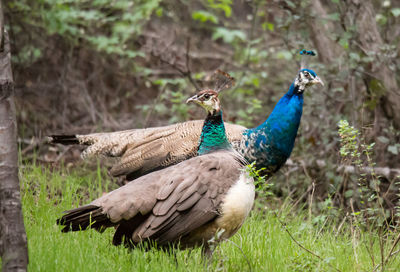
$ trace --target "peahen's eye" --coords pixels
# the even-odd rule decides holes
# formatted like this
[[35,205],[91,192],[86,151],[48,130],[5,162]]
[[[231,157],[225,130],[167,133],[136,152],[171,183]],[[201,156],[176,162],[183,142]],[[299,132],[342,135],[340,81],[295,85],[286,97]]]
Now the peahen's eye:
[[210,98],[210,94],[206,94],[203,96],[205,99],[209,99]]

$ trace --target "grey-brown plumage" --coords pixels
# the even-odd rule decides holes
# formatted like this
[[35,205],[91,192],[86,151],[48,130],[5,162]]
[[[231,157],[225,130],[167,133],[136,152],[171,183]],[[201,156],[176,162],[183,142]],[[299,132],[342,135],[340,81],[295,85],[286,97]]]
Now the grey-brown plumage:
[[[254,197],[254,185],[246,173],[239,169],[244,165],[234,152],[228,151],[218,151],[187,160],[163,170],[156,171],[133,181],[122,187],[103,196],[89,204],[66,212],[64,216],[57,221],[58,224],[64,225],[63,232],[83,230],[89,227],[94,228],[100,231],[111,226],[118,226],[112,243],[119,246],[124,240],[127,244],[134,245],[148,239],[156,242],[160,247],[170,244],[178,245],[182,248],[197,246],[203,244],[214,236],[218,229],[224,229],[221,239],[229,238],[239,229],[251,208]],[[241,199],[234,200],[236,190],[231,190],[238,184],[248,189],[244,190],[238,187],[241,194],[245,191],[246,197],[237,196]],[[240,208],[230,208],[232,202],[236,204],[242,202]]]
[[[97,133],[85,135],[56,135],[48,137],[51,143],[74,144],[87,145],[88,147],[83,152],[81,157],[85,158],[92,156],[102,155],[120,158],[110,171],[113,176],[119,176],[126,175],[129,180],[136,178],[145,174],[177,163],[192,157],[196,156],[198,144],[204,120],[194,120],[167,126],[142,129],[135,129],[123,131],[106,133]],[[224,123],[228,139],[234,146],[240,143],[243,132],[246,128],[239,125]]]

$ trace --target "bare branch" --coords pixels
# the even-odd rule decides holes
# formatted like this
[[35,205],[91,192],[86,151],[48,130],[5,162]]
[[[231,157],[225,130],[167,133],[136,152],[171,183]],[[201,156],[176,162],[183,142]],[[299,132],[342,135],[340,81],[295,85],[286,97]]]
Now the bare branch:
[[[281,221],[277,213],[274,210],[274,213],[278,221],[284,229],[288,234],[293,241],[301,248],[310,254],[319,259],[322,261],[324,261],[324,259],[320,256],[312,251],[308,249],[295,239],[291,233],[288,229],[285,223]],[[341,272],[342,271],[332,265],[328,263],[326,263],[328,266],[339,272]]]
[[[354,166],[350,165],[336,165],[335,167],[337,172],[341,172],[353,174],[358,172],[359,171],[364,174],[370,174],[375,173],[375,175],[385,177],[389,179],[399,176],[400,176],[400,169],[385,167],[364,167],[360,169],[356,169]],[[327,163],[323,160],[316,160],[312,163],[306,162],[302,160],[297,162],[292,161],[294,160],[289,159],[286,163],[287,166],[292,167],[296,167],[296,169],[299,165],[306,166],[307,168],[311,167],[316,166],[320,168],[323,168],[327,166]]]

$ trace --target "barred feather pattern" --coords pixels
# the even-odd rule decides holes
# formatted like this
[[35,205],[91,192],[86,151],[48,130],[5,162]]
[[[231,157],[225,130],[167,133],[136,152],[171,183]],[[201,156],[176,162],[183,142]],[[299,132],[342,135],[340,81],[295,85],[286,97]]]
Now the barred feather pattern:
[[[75,136],[79,144],[88,146],[81,155],[84,159],[90,157],[102,155],[119,158],[116,164],[115,163],[109,172],[114,176],[129,175],[127,179],[133,179],[153,171],[158,170],[190,158],[196,156],[200,137],[204,120],[194,120],[167,126],[142,129],[135,129],[123,131],[106,133],[97,133],[85,135],[77,135]],[[242,126],[233,124],[225,123],[226,133],[229,141],[235,146],[239,146],[243,132],[246,128]],[[67,143],[60,140],[57,141],[57,136],[50,136],[50,142],[55,143]],[[67,144],[72,143],[69,137]]]

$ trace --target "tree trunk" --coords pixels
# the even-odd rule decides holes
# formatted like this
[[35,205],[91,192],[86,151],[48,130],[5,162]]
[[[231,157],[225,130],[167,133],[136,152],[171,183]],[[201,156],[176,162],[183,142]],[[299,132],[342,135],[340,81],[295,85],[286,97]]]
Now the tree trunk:
[[11,66],[11,56],[8,35],[5,30],[3,22],[3,10],[2,3],[0,0],[0,254],[2,261],[2,271],[26,271],[28,262],[27,242],[22,213],[19,181],[18,176],[18,156],[16,122],[15,110],[13,96],[13,82]]
[[311,30],[311,38],[318,52],[318,56],[321,61],[326,64],[332,63],[335,59],[336,60],[342,51],[341,47],[328,36],[335,32],[335,27],[333,23],[328,19],[327,13],[322,4],[319,0],[311,0],[312,11],[317,19],[313,18],[309,18],[307,22]]
[[383,55],[382,48],[384,42],[377,26],[375,18],[376,16],[372,2],[369,0],[347,0],[348,13],[349,21],[355,24],[357,33],[356,40],[359,47],[365,54],[370,55],[374,58],[374,61],[370,67],[365,67],[371,76],[366,79],[372,92],[375,92],[375,95],[379,97],[381,91],[381,87],[377,86],[375,78],[383,85],[384,92],[379,102],[379,106],[387,119],[391,120],[396,128],[400,130],[400,94],[394,71],[390,70],[387,64],[382,61],[379,56]]

